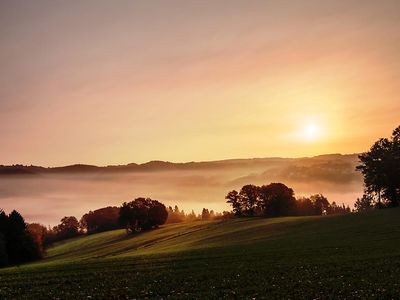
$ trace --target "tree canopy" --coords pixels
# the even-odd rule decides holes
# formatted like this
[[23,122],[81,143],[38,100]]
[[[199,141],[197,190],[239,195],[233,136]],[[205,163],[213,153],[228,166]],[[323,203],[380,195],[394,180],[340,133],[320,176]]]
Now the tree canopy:
[[79,235],[80,233],[80,225],[76,217],[72,216],[66,216],[61,219],[61,223],[58,226],[54,227],[54,231],[55,231],[58,237],[58,239],[66,239],[74,237]]
[[391,138],[381,138],[373,144],[369,151],[359,155],[360,164],[355,168],[362,173],[365,187],[365,193],[372,197],[377,204],[378,207],[389,206],[394,207],[400,205],[400,126],[393,131]]
[[156,227],[165,223],[167,219],[168,215],[165,205],[156,200],[140,197],[142,198],[137,198],[133,201],[123,203],[120,209],[119,220],[121,225],[123,225],[128,230],[132,232],[135,231],[140,231],[144,229],[150,229]]
[[105,208],[101,208],[87,213],[82,216],[80,223],[81,228],[85,230],[89,234],[111,230],[116,229],[120,227],[119,222],[120,207],[105,207]]
[[262,186],[260,189],[260,205],[263,211],[264,215],[273,217],[278,216],[282,216],[294,214],[296,202],[293,189],[292,189],[281,183],[270,183],[272,184]]

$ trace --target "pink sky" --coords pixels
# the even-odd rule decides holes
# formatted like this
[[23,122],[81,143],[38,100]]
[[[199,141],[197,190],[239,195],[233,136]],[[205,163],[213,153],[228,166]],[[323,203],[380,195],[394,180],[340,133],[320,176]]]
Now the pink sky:
[[[0,3],[0,164],[24,163],[51,166],[78,163],[88,163],[102,165],[146,161],[156,159],[175,161],[210,160],[238,157],[301,156],[340,152],[349,153],[364,151],[379,137],[388,135],[399,122],[400,28],[399,1],[184,1],[23,1],[7,0]],[[307,131],[310,126],[317,128],[311,137]]]

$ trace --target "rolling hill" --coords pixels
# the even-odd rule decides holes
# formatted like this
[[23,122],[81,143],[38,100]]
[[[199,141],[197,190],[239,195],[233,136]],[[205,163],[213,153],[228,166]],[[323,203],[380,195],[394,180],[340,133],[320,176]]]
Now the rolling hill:
[[60,243],[51,248],[44,260],[26,265],[0,270],[0,298],[94,299],[169,298],[183,299],[192,298],[309,298],[318,299],[341,298],[396,298],[400,293],[398,274],[400,270],[400,240],[399,209],[389,209],[370,213],[338,216],[236,219],[232,220],[185,223],[163,226],[158,229],[129,236],[122,230],[111,231],[78,238]]

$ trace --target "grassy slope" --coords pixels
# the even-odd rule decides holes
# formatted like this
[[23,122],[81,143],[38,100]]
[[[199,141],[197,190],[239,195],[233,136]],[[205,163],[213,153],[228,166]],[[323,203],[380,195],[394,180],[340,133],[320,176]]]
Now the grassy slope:
[[64,242],[49,250],[45,260],[24,266],[0,270],[0,298],[82,298],[89,296],[96,298],[163,297],[186,298],[254,297],[259,298],[396,298],[400,297],[400,281],[398,276],[400,269],[400,209],[391,209],[360,215],[263,219],[240,219],[221,222],[197,222],[164,226],[159,229],[133,236],[126,236],[123,230],[107,232]]

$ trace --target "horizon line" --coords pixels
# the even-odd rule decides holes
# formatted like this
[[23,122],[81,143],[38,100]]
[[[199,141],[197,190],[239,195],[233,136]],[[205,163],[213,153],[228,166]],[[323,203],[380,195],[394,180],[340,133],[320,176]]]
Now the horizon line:
[[291,157],[275,156],[255,157],[229,158],[210,160],[204,160],[194,161],[196,160],[188,161],[180,161],[182,162],[157,159],[146,161],[141,163],[139,162],[132,162],[116,164],[101,165],[84,163],[76,163],[61,165],[45,166],[37,164],[23,164],[19,163],[7,164],[0,164],[0,167],[22,166],[27,167],[40,167],[49,169],[54,168],[61,168],[75,166],[89,166],[101,168],[118,166],[139,165],[137,166],[144,165],[151,163],[158,162],[176,164],[204,163],[221,162],[240,160],[246,160],[269,159],[297,159],[314,158],[322,156],[332,156],[336,155],[345,156],[357,155],[361,153],[329,153],[321,154],[310,156],[295,156]]

